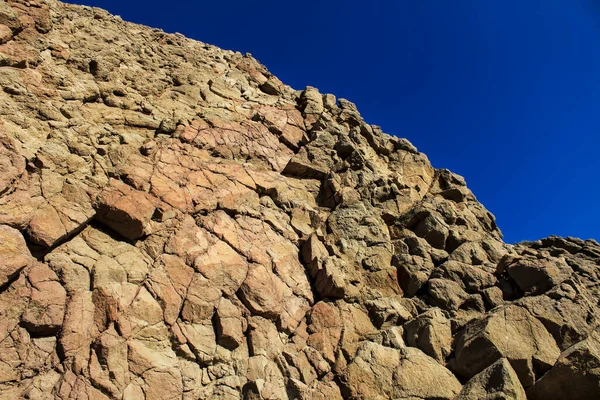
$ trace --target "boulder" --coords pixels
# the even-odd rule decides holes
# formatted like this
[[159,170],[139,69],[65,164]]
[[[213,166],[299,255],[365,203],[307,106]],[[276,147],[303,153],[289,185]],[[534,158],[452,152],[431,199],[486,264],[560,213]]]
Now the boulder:
[[31,285],[30,301],[27,308],[22,316],[22,324],[31,334],[47,336],[56,334],[62,326],[65,313],[66,303],[66,291],[60,283],[56,274],[46,265],[37,262],[28,272],[28,279]]
[[343,395],[349,398],[365,399],[386,398],[424,398],[453,399],[460,391],[462,386],[452,373],[418,349],[408,348],[399,351],[369,342],[365,342],[359,348],[355,358],[342,375]]
[[527,391],[528,397],[535,400],[546,399],[596,399],[600,390],[600,335],[595,331],[588,338],[577,343],[561,353],[553,367],[545,374],[531,387]]
[[111,180],[109,186],[97,197],[95,207],[97,212],[96,219],[126,238],[132,240],[137,239],[144,235],[149,233],[149,223],[156,209],[156,200],[145,193],[134,189],[119,181]]
[[436,168],[406,139],[391,136],[364,120],[355,104],[310,87],[297,91],[283,83],[253,57],[125,21],[102,10],[49,0],[0,1],[0,397],[10,399],[389,399],[478,399],[523,398],[524,387],[530,398],[598,398],[597,333],[600,291],[600,244],[594,240],[552,237],[533,242],[506,244],[492,214],[472,194],[462,176]]
[[28,248],[25,240],[19,231],[6,225],[0,225],[0,287],[4,286],[16,277],[21,270],[34,261]]
[[522,291],[528,295],[535,295],[542,294],[571,276],[573,271],[566,263],[565,261],[557,258],[546,259],[529,256],[523,257],[514,257],[507,254],[498,264],[496,273],[499,274],[507,273],[517,284]]
[[469,380],[455,399],[456,400],[504,399],[527,400],[526,394],[520,382],[516,373],[507,360],[502,358],[491,365]]
[[426,354],[433,358],[441,364],[445,366],[446,358],[450,355],[452,344],[452,337],[451,324],[442,311],[437,308],[433,308],[404,324],[404,329],[407,346],[417,347]]
[[534,384],[536,377],[541,375],[548,371],[556,361],[560,353],[559,349],[553,338],[543,325],[525,309],[514,305],[495,310],[491,315],[469,322],[458,334],[456,340],[456,359],[453,367],[459,375],[465,378],[471,378],[501,358],[506,358],[516,372],[522,385],[526,388]]

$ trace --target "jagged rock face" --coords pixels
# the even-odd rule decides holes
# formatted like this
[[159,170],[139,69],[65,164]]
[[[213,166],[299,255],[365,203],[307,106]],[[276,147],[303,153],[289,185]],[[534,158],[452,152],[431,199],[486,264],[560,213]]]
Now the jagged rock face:
[[553,237],[532,243],[506,246],[492,216],[468,190],[462,178],[446,170],[437,170],[407,140],[395,138],[364,122],[353,103],[309,88],[298,92],[283,84],[253,58],[120,20],[99,9],[67,5],[50,0],[11,0],[0,3],[0,340],[0,397],[42,399],[483,399],[593,399],[600,393],[600,331],[597,327],[600,292],[600,246],[596,241]]

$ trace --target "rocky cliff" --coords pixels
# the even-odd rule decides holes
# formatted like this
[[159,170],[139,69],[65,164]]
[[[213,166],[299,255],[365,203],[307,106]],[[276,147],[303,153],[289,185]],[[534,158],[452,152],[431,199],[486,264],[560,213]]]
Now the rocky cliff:
[[530,243],[506,245],[493,217],[467,188],[462,176],[433,168],[427,158],[406,140],[393,137],[364,122],[354,104],[309,87],[299,92],[285,85],[251,57],[124,21],[99,9],[62,4],[53,0],[1,0],[0,6],[0,399],[65,399],[597,399],[600,393],[600,331],[597,327],[600,293],[600,246],[596,241],[553,237]]

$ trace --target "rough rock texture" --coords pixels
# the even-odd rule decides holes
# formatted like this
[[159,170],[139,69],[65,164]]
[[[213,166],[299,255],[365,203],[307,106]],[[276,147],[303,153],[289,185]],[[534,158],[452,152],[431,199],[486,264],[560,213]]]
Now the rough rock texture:
[[61,399],[524,399],[596,399],[600,393],[600,346],[598,320],[600,289],[600,246],[596,241],[553,237],[530,243],[506,246],[491,214],[477,201],[460,176],[436,168],[406,140],[393,137],[364,122],[354,104],[309,87],[299,92],[285,85],[251,57],[127,22],[98,9],[61,4],[53,0],[8,0],[0,3],[0,398]]
[[471,379],[468,383],[464,385],[460,394],[454,399],[459,400],[503,399],[526,400],[526,394],[520,382],[518,377],[508,361],[505,359],[500,359]]

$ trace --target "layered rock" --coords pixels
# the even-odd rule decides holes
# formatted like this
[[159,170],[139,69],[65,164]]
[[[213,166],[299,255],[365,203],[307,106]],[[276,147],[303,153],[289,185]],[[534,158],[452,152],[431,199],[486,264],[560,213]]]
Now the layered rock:
[[463,178],[446,170],[437,170],[405,139],[393,137],[366,123],[352,103],[309,87],[299,92],[285,85],[251,57],[123,21],[99,9],[62,4],[52,0],[11,0],[0,3],[0,392],[2,398],[63,399],[239,399],[363,399],[596,398],[600,392],[598,326],[600,246],[596,241],[553,237],[530,243],[506,245],[493,217],[469,191]]

